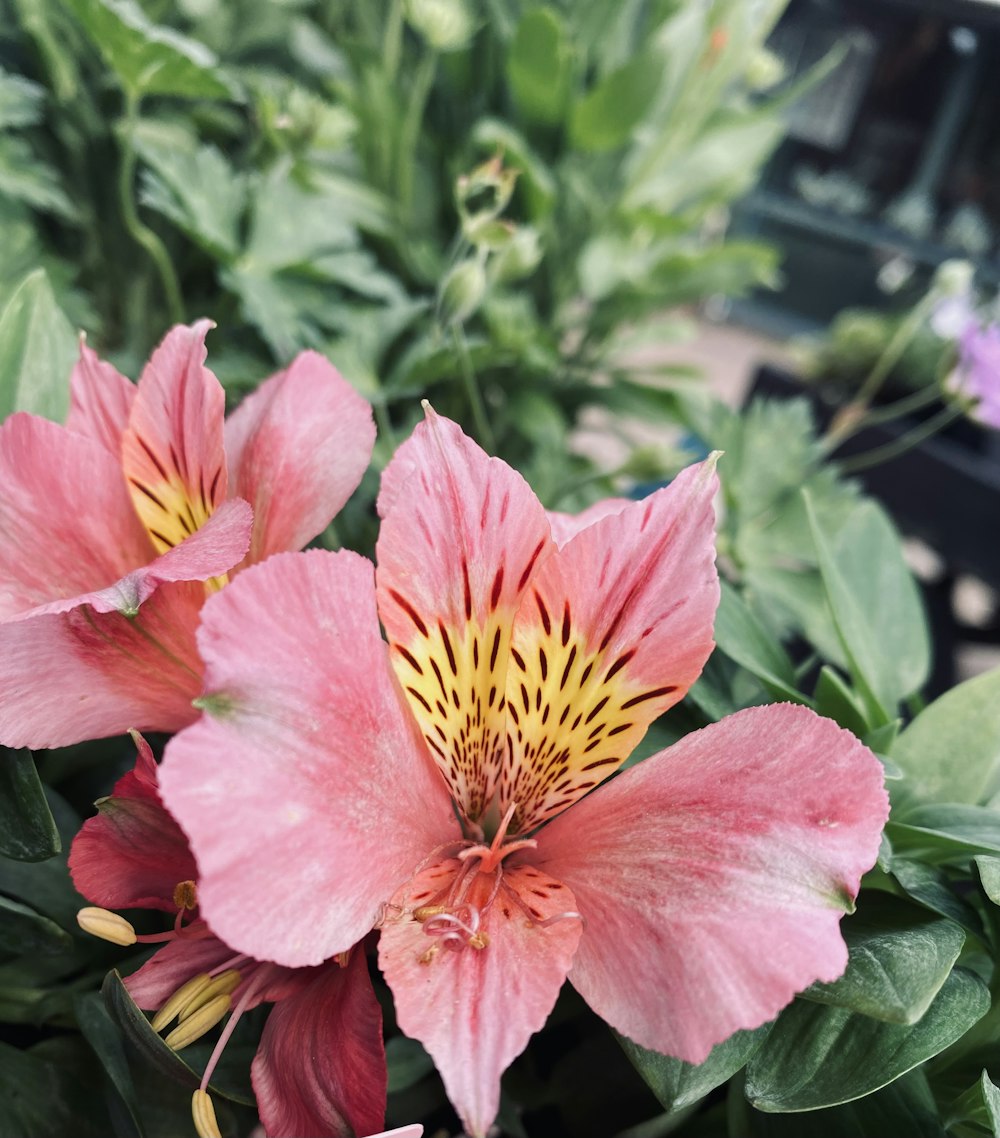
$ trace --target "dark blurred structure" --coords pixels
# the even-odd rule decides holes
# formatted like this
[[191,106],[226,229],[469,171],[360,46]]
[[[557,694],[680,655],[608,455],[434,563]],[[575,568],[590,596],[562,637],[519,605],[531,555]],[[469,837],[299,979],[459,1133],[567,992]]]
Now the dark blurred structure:
[[770,163],[758,189],[741,204],[734,224],[743,232],[767,237],[784,251],[785,286],[778,292],[758,295],[738,316],[779,335],[825,326],[838,311],[849,306],[886,307],[901,300],[891,295],[904,279],[903,293],[921,291],[940,261],[959,256],[975,262],[981,285],[1000,284],[1000,0],[793,0],[770,42],[793,81],[834,51],[843,53],[834,69],[793,109],[788,137]]

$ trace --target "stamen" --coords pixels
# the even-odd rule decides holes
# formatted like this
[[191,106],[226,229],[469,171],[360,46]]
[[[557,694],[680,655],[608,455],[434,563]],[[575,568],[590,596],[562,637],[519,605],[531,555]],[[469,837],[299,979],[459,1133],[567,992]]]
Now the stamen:
[[218,1040],[206,1065],[201,1081],[200,1090],[207,1095],[207,1088],[216,1066],[242,1014],[276,970],[280,971],[277,966],[262,964],[250,978]]
[[198,904],[198,896],[196,882],[189,880],[178,882],[173,891],[173,903],[179,910],[194,910]]
[[159,1032],[182,1013],[193,1000],[199,996],[211,982],[211,976],[207,973],[201,973],[191,978],[171,995],[154,1017],[150,1024],[155,1032]]
[[229,970],[212,979],[210,983],[187,1004],[179,1014],[179,1021],[184,1021],[219,995],[231,995],[239,985],[242,979],[240,972],[235,970]]
[[211,1097],[206,1091],[199,1089],[192,1094],[192,1113],[195,1129],[199,1138],[222,1138]]
[[517,802],[510,804],[489,847],[482,845],[472,845],[460,851],[457,856],[461,860],[466,861],[476,856],[480,859],[479,872],[485,874],[493,873],[507,856],[519,849],[537,847],[537,842],[533,839],[520,839],[503,844],[510,822],[517,808]]
[[77,921],[81,929],[91,935],[121,946],[129,946],[137,942],[138,938],[132,925],[120,915],[100,907],[89,906],[80,909],[77,914]]
[[165,1043],[174,1051],[180,1050],[199,1039],[221,1021],[231,1008],[231,999],[229,994],[220,994],[201,1007],[181,1023],[165,1037]]

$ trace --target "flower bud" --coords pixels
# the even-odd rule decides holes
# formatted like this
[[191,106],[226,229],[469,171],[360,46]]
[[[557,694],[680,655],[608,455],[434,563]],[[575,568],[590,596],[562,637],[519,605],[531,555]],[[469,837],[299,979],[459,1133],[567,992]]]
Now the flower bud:
[[459,50],[466,46],[474,32],[473,22],[464,0],[407,0],[405,10],[406,18],[413,28],[435,51],[448,52]]
[[755,92],[764,92],[775,86],[784,79],[786,72],[785,66],[781,59],[773,52],[765,48],[759,48],[749,59],[745,73],[745,80],[749,88]]
[[519,280],[531,275],[542,259],[543,253],[539,232],[531,226],[523,226],[517,228],[509,240],[498,252],[490,264],[490,274],[493,281],[503,283]]
[[961,259],[951,259],[941,263],[935,273],[931,288],[942,296],[965,296],[971,293],[975,269],[970,261]]
[[439,310],[441,322],[446,325],[455,325],[464,323],[479,307],[485,295],[487,284],[486,274],[483,266],[479,259],[462,261],[452,268],[442,282],[439,295]]

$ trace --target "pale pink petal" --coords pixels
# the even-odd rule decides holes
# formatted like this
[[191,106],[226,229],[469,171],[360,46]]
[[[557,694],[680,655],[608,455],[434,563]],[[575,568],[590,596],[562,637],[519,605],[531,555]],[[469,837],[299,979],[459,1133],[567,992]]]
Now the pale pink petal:
[[73,841],[69,856],[69,867],[75,888],[92,903],[108,909],[155,908],[175,912],[174,889],[179,882],[196,880],[197,872],[185,835],[160,802],[156,781],[156,765],[146,740],[137,737],[139,751],[135,767],[117,781],[111,795],[97,801],[98,814],[86,820]]
[[100,360],[95,352],[81,338],[79,359],[74,367],[71,377],[71,402],[66,421],[67,428],[90,437],[99,442],[120,462],[122,438],[136,393],[136,386],[108,363]]
[[205,716],[169,743],[159,777],[164,801],[189,835],[200,869],[201,909],[217,932],[237,950],[292,966],[315,964],[349,948],[373,926],[381,908],[430,849],[459,835],[444,784],[430,762],[394,683],[376,616],[372,565],[354,553],[311,552],[277,555],[247,570],[205,604],[198,641],[206,666]]
[[227,474],[223,435],[225,393],[215,376],[205,366],[205,336],[212,323],[202,320],[191,327],[179,326],[172,329],[154,352],[141,376],[122,444],[122,466],[133,504],[157,551],[163,553],[200,527],[227,495]]
[[39,417],[18,412],[0,426],[0,602],[0,617],[6,617],[62,597],[70,597],[106,586],[153,557],[152,547],[133,511],[121,474],[119,461],[98,442]]
[[375,431],[370,405],[350,386],[324,357],[312,351],[299,354],[287,370],[271,378],[245,399],[225,424],[225,442],[229,465],[230,493],[248,499],[254,510],[253,538],[248,561],[257,562],[275,552],[301,549],[327,526],[356,488],[370,460]]
[[201,692],[201,664],[193,636],[205,595],[204,583],[163,584],[144,604],[133,619],[116,612],[98,613],[85,604],[66,612],[40,615],[0,623],[0,744],[41,748],[61,746],[123,732],[131,728],[146,731],[175,731],[197,717],[191,701]]
[[270,1012],[250,1071],[261,1120],[269,1138],[303,1138],[307,1135],[328,1138],[354,1138],[384,1124],[387,1078],[381,1026],[381,1012],[371,985],[363,952],[354,950],[346,967],[331,963],[322,968],[295,994],[278,1002]]
[[546,512],[549,522],[553,539],[560,548],[579,532],[605,517],[617,515],[626,507],[633,504],[631,500],[622,498],[607,498],[599,501],[577,514],[573,514],[550,510]]
[[504,767],[500,790],[501,811],[516,803],[512,832],[529,830],[569,805],[616,770],[642,738],[650,722],[683,697],[700,672],[713,647],[712,627],[720,591],[716,574],[713,499],[717,486],[713,460],[684,470],[671,485],[584,528],[536,571],[518,613],[512,641],[506,693],[511,726],[512,761]]
[[391,660],[428,744],[458,803],[469,819],[477,820],[493,796],[506,743],[506,719],[503,706],[511,622],[527,583],[554,548],[542,506],[522,478],[502,461],[490,458],[453,423],[427,408],[427,418],[400,448],[384,473],[378,511],[383,518],[377,547],[379,612],[392,648]]
[[881,764],[854,736],[801,706],[777,705],[748,709],[682,739],[679,743],[625,772],[539,831],[536,863],[572,888],[586,925],[569,979],[591,1006],[614,1027],[641,1045],[696,1064],[732,1032],[766,1023],[801,990],[815,980],[831,981],[842,973],[848,957],[838,924],[857,894],[861,875],[874,863],[888,809]]
[[456,951],[433,934],[434,922],[420,913],[421,907],[440,904],[439,895],[453,881],[463,862],[445,858],[426,867],[393,899],[379,941],[379,962],[393,993],[399,1028],[425,1045],[441,1075],[449,1097],[472,1138],[485,1136],[498,1111],[501,1074],[545,1023],[572,962],[582,929],[569,888],[531,866],[505,864],[502,885],[491,905],[486,902],[495,885],[494,876],[476,873],[467,900],[483,915],[476,926],[464,910],[457,914],[480,936],[479,947],[466,943]]
[[202,527],[182,542],[146,565],[131,571],[112,585],[90,593],[47,603],[15,618],[24,620],[47,614],[66,612],[85,604],[98,613],[116,612],[132,617],[162,584],[186,581],[205,581],[220,577],[241,560],[249,546],[252,521],[251,509],[242,499],[232,499],[223,503]]
[[413,1124],[403,1127],[394,1129],[390,1131],[383,1131],[378,1134],[368,1136],[368,1138],[422,1138],[424,1131],[422,1126],[418,1124]]

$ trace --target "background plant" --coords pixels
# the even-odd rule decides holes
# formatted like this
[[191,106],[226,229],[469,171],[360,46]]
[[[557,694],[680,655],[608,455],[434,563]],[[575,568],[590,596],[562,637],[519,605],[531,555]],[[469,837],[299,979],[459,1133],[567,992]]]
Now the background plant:
[[[1000,1098],[985,1070],[996,1060],[1000,753],[1000,676],[991,672],[922,707],[930,650],[921,604],[890,519],[827,462],[804,404],[759,403],[738,415],[667,365],[636,367],[636,349],[676,334],[675,308],[772,279],[778,259],[770,248],[725,239],[725,205],[746,188],[781,134],[780,102],[750,88],[777,78],[760,48],[782,2],[661,0],[532,4],[511,0],[283,0],[175,0],[138,6],[117,0],[2,0],[0,10],[0,406],[62,417],[78,327],[131,374],[173,320],[212,315],[211,361],[235,399],[306,345],[325,351],[377,407],[381,464],[418,415],[422,395],[518,466],[549,505],[569,508],[666,471],[667,452],[633,452],[614,479],[572,449],[573,432],[585,407],[643,417],[691,453],[724,448],[720,562],[726,579],[712,660],[687,700],[649,732],[643,753],[746,705],[782,699],[805,703],[852,730],[884,757],[895,803],[881,858],[844,928],[853,956],[842,981],[809,989],[770,1026],[728,1040],[698,1069],[620,1043],[570,993],[505,1081],[504,1134],[590,1136],[992,1134]],[[64,856],[82,818],[132,759],[131,743],[117,739],[38,755],[7,754],[0,774],[0,1135],[180,1135],[190,1126],[186,1084],[208,1048],[169,1051],[108,968],[132,969],[138,958],[79,934]],[[423,1050],[394,1031],[389,1006],[390,1120],[455,1129],[440,1085]],[[261,1024],[248,1015],[216,1076],[224,1133],[248,1133],[254,1119],[245,1073]],[[367,551],[373,538],[373,475],[326,539]]]

